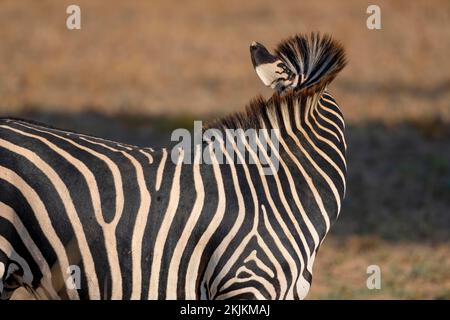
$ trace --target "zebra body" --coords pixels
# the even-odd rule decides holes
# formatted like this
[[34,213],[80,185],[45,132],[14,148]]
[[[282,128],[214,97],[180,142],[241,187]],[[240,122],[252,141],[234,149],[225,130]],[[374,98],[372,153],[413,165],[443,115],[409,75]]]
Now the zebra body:
[[[223,142],[219,142],[227,162],[219,163],[211,143],[205,142],[194,147],[194,162],[186,165],[187,150],[180,150],[177,162],[171,160],[171,151],[136,147],[76,133],[51,128],[24,120],[0,119],[0,290],[2,298],[8,298],[17,286],[24,286],[40,299],[220,299],[235,298],[258,299],[300,299],[305,297],[311,285],[313,263],[320,245],[338,215],[345,192],[346,154],[343,117],[336,102],[325,87],[345,63],[340,47],[329,39],[313,35],[309,40],[304,37],[291,38],[279,47],[280,61],[291,74],[283,79],[283,85],[273,85],[279,92],[266,101],[262,97],[251,102],[246,113],[238,114],[211,124],[208,128],[217,127],[227,137],[226,129],[277,129],[278,148],[270,144],[263,155],[272,169],[272,175],[262,174],[262,162],[244,140],[245,154],[232,142],[232,155]],[[305,40],[310,54],[318,60],[302,70],[296,67],[303,57],[297,53],[295,60],[286,53],[295,53],[294,47],[282,47]],[[66,284],[72,266],[80,267],[80,288],[72,288]],[[280,162],[277,171],[270,161],[269,153],[276,153]],[[198,159],[205,153],[210,155],[212,164],[201,163]],[[256,69],[265,59],[256,57],[253,61]],[[288,91],[290,79],[297,79]],[[312,81],[318,71],[321,75]]]

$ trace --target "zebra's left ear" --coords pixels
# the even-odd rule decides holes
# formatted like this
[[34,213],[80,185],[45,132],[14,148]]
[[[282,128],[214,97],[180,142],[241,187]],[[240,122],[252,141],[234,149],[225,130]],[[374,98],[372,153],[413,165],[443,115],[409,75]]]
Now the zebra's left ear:
[[261,43],[253,42],[250,47],[250,52],[253,65],[257,74],[264,84],[281,93],[285,90],[296,86],[298,82],[298,75],[290,70],[282,60],[271,54],[269,52]]

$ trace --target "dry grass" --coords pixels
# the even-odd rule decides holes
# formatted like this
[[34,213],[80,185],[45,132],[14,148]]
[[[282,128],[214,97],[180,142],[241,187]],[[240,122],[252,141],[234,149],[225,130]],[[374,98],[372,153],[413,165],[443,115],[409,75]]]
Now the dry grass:
[[[376,237],[351,237],[344,240],[331,236],[325,242],[319,253],[314,267],[313,284],[308,299],[450,299],[450,249],[448,244],[441,244],[394,243],[383,241]],[[378,265],[381,270],[381,289],[369,290],[366,285],[367,276],[366,270],[369,265]]]

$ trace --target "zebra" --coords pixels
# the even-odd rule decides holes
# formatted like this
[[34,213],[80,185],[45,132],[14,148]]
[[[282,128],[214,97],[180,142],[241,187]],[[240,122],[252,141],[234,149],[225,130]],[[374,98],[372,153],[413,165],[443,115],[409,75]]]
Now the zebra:
[[[339,214],[346,187],[346,147],[343,116],[336,101],[328,90],[328,85],[347,64],[343,46],[329,36],[312,33],[295,35],[281,42],[272,55],[261,43],[253,42],[250,47],[252,62],[257,74],[264,84],[275,90],[270,98],[257,97],[250,101],[245,110],[206,124],[204,130],[214,128],[226,134],[226,129],[276,129],[278,149],[269,141],[268,151],[277,155],[279,166],[268,175],[262,173],[262,163],[244,141],[244,152],[254,160],[251,164],[233,141],[232,149],[242,161],[237,162],[224,147],[223,141],[218,141],[227,160],[226,164],[216,161],[211,140],[196,145],[194,152],[202,149],[214,160],[208,164],[195,161],[189,165],[183,162],[185,151],[180,149],[178,161],[170,161],[170,149],[142,148],[101,138],[59,129],[31,121],[4,117],[0,121],[0,291],[2,299],[9,299],[17,287],[23,287],[37,299],[304,299],[312,284],[312,267],[320,246]],[[194,160],[199,160],[201,152],[196,152]],[[73,277],[74,273],[80,275],[77,282]]]

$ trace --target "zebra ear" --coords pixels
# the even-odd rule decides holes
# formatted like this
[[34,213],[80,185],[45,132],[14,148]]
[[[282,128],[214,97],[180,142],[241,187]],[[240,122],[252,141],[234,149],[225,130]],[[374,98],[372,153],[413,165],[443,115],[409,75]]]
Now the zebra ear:
[[250,52],[253,65],[257,74],[264,84],[280,92],[282,92],[287,89],[296,86],[298,82],[298,76],[288,68],[282,60],[271,54],[269,52],[261,43],[253,42],[250,47]]

